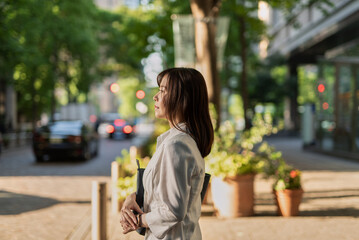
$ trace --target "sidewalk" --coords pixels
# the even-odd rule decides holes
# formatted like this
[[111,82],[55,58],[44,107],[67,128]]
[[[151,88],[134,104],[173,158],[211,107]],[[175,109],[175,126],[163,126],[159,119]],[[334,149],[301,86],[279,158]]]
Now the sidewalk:
[[[219,219],[213,215],[213,208],[210,204],[203,206],[200,222],[203,240],[216,240],[220,239],[229,240],[235,239],[252,240],[277,240],[286,239],[297,240],[310,239],[317,240],[358,239],[359,233],[359,163],[343,159],[302,150],[301,141],[297,138],[289,138],[275,137],[268,140],[270,144],[281,150],[286,161],[303,171],[303,187],[305,192],[300,209],[300,216],[289,218],[278,217],[275,213],[276,209],[271,191],[271,182],[257,176],[255,182],[255,216],[235,219]],[[135,232],[126,235],[122,235],[122,231],[117,215],[109,217],[109,226],[108,239],[113,240],[133,240],[144,239]]]
[[7,147],[4,146],[4,134],[2,134],[0,133],[2,135],[0,140],[2,139],[2,141],[0,141],[0,158],[1,156],[1,154],[4,153],[14,151],[20,147],[28,146],[31,145],[32,141],[32,133],[26,132],[21,132],[17,133],[11,132],[13,133],[7,133],[7,137],[9,138],[9,142]]

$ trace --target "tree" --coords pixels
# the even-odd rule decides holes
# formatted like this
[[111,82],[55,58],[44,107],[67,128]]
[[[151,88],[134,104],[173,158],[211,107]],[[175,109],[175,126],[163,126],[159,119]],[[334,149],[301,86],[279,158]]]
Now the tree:
[[97,49],[97,37],[95,20],[97,12],[96,8],[92,2],[84,0],[75,2],[69,1],[56,1],[18,0],[20,1],[4,1],[0,6],[3,33],[0,37],[1,47],[0,67],[5,84],[13,84],[19,96],[18,101],[18,113],[32,120],[34,129],[41,112],[50,110],[53,117],[56,105],[55,88],[63,86],[77,90],[76,95],[82,93],[86,95],[96,75]]
[[104,75],[120,74],[120,77],[140,77],[143,81],[142,64],[142,60],[147,57],[152,53],[157,52],[162,55],[165,67],[169,67],[174,65],[174,56],[171,14],[186,14],[190,11],[188,2],[184,1],[175,1],[157,0],[151,1],[149,5],[133,9],[123,6],[111,12],[107,11],[100,11],[100,19],[99,23],[101,31],[100,43],[101,43],[104,60],[100,67]]
[[218,114],[217,115],[216,123],[217,123],[216,129],[218,129],[220,122],[220,114],[221,110],[220,103],[220,97],[221,89],[217,65],[217,61],[215,41],[215,35],[216,31],[215,26],[216,17],[218,16],[221,2],[220,0],[190,0],[192,13],[195,21],[195,42],[197,61],[200,69],[203,74],[207,84],[207,88],[209,97],[209,101],[213,103]]

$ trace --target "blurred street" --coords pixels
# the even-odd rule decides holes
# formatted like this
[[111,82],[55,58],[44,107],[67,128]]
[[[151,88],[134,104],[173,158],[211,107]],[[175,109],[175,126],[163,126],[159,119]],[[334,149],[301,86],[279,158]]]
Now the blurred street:
[[3,153],[0,159],[0,240],[22,239],[26,240],[55,239],[68,239],[76,227],[82,222],[90,216],[91,196],[91,182],[96,180],[99,181],[110,181],[111,162],[114,161],[115,157],[120,155],[121,149],[128,148],[131,144],[131,140],[120,141],[105,139],[101,139],[99,155],[95,158],[85,161],[62,159],[58,159],[42,163],[36,163],[30,146],[23,146],[19,148],[13,148]]

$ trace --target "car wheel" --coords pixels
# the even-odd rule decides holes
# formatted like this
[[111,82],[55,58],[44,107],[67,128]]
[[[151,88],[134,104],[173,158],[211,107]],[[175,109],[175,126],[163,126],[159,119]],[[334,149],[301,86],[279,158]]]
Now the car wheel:
[[83,155],[82,155],[81,159],[85,161],[89,160],[91,157],[91,152],[90,152],[88,147],[86,147],[88,146],[84,147],[83,151]]
[[34,156],[36,157],[36,162],[44,162],[44,158],[43,155],[38,155]]

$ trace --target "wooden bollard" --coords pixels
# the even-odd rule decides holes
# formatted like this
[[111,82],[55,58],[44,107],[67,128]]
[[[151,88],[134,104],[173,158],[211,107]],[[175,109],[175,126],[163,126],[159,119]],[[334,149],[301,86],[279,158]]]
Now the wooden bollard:
[[113,161],[111,164],[111,175],[112,193],[111,197],[112,213],[115,214],[119,212],[119,204],[118,193],[118,189],[117,185],[119,177],[120,171],[119,167],[119,163],[117,161]]
[[135,163],[136,161],[137,151],[137,147],[135,146],[131,146],[130,149],[130,158],[132,163]]
[[105,182],[101,182],[93,181],[92,184],[92,240],[106,240],[107,236],[106,230],[107,228],[107,213],[106,215],[107,209],[106,205],[107,201],[107,197],[106,184]]

